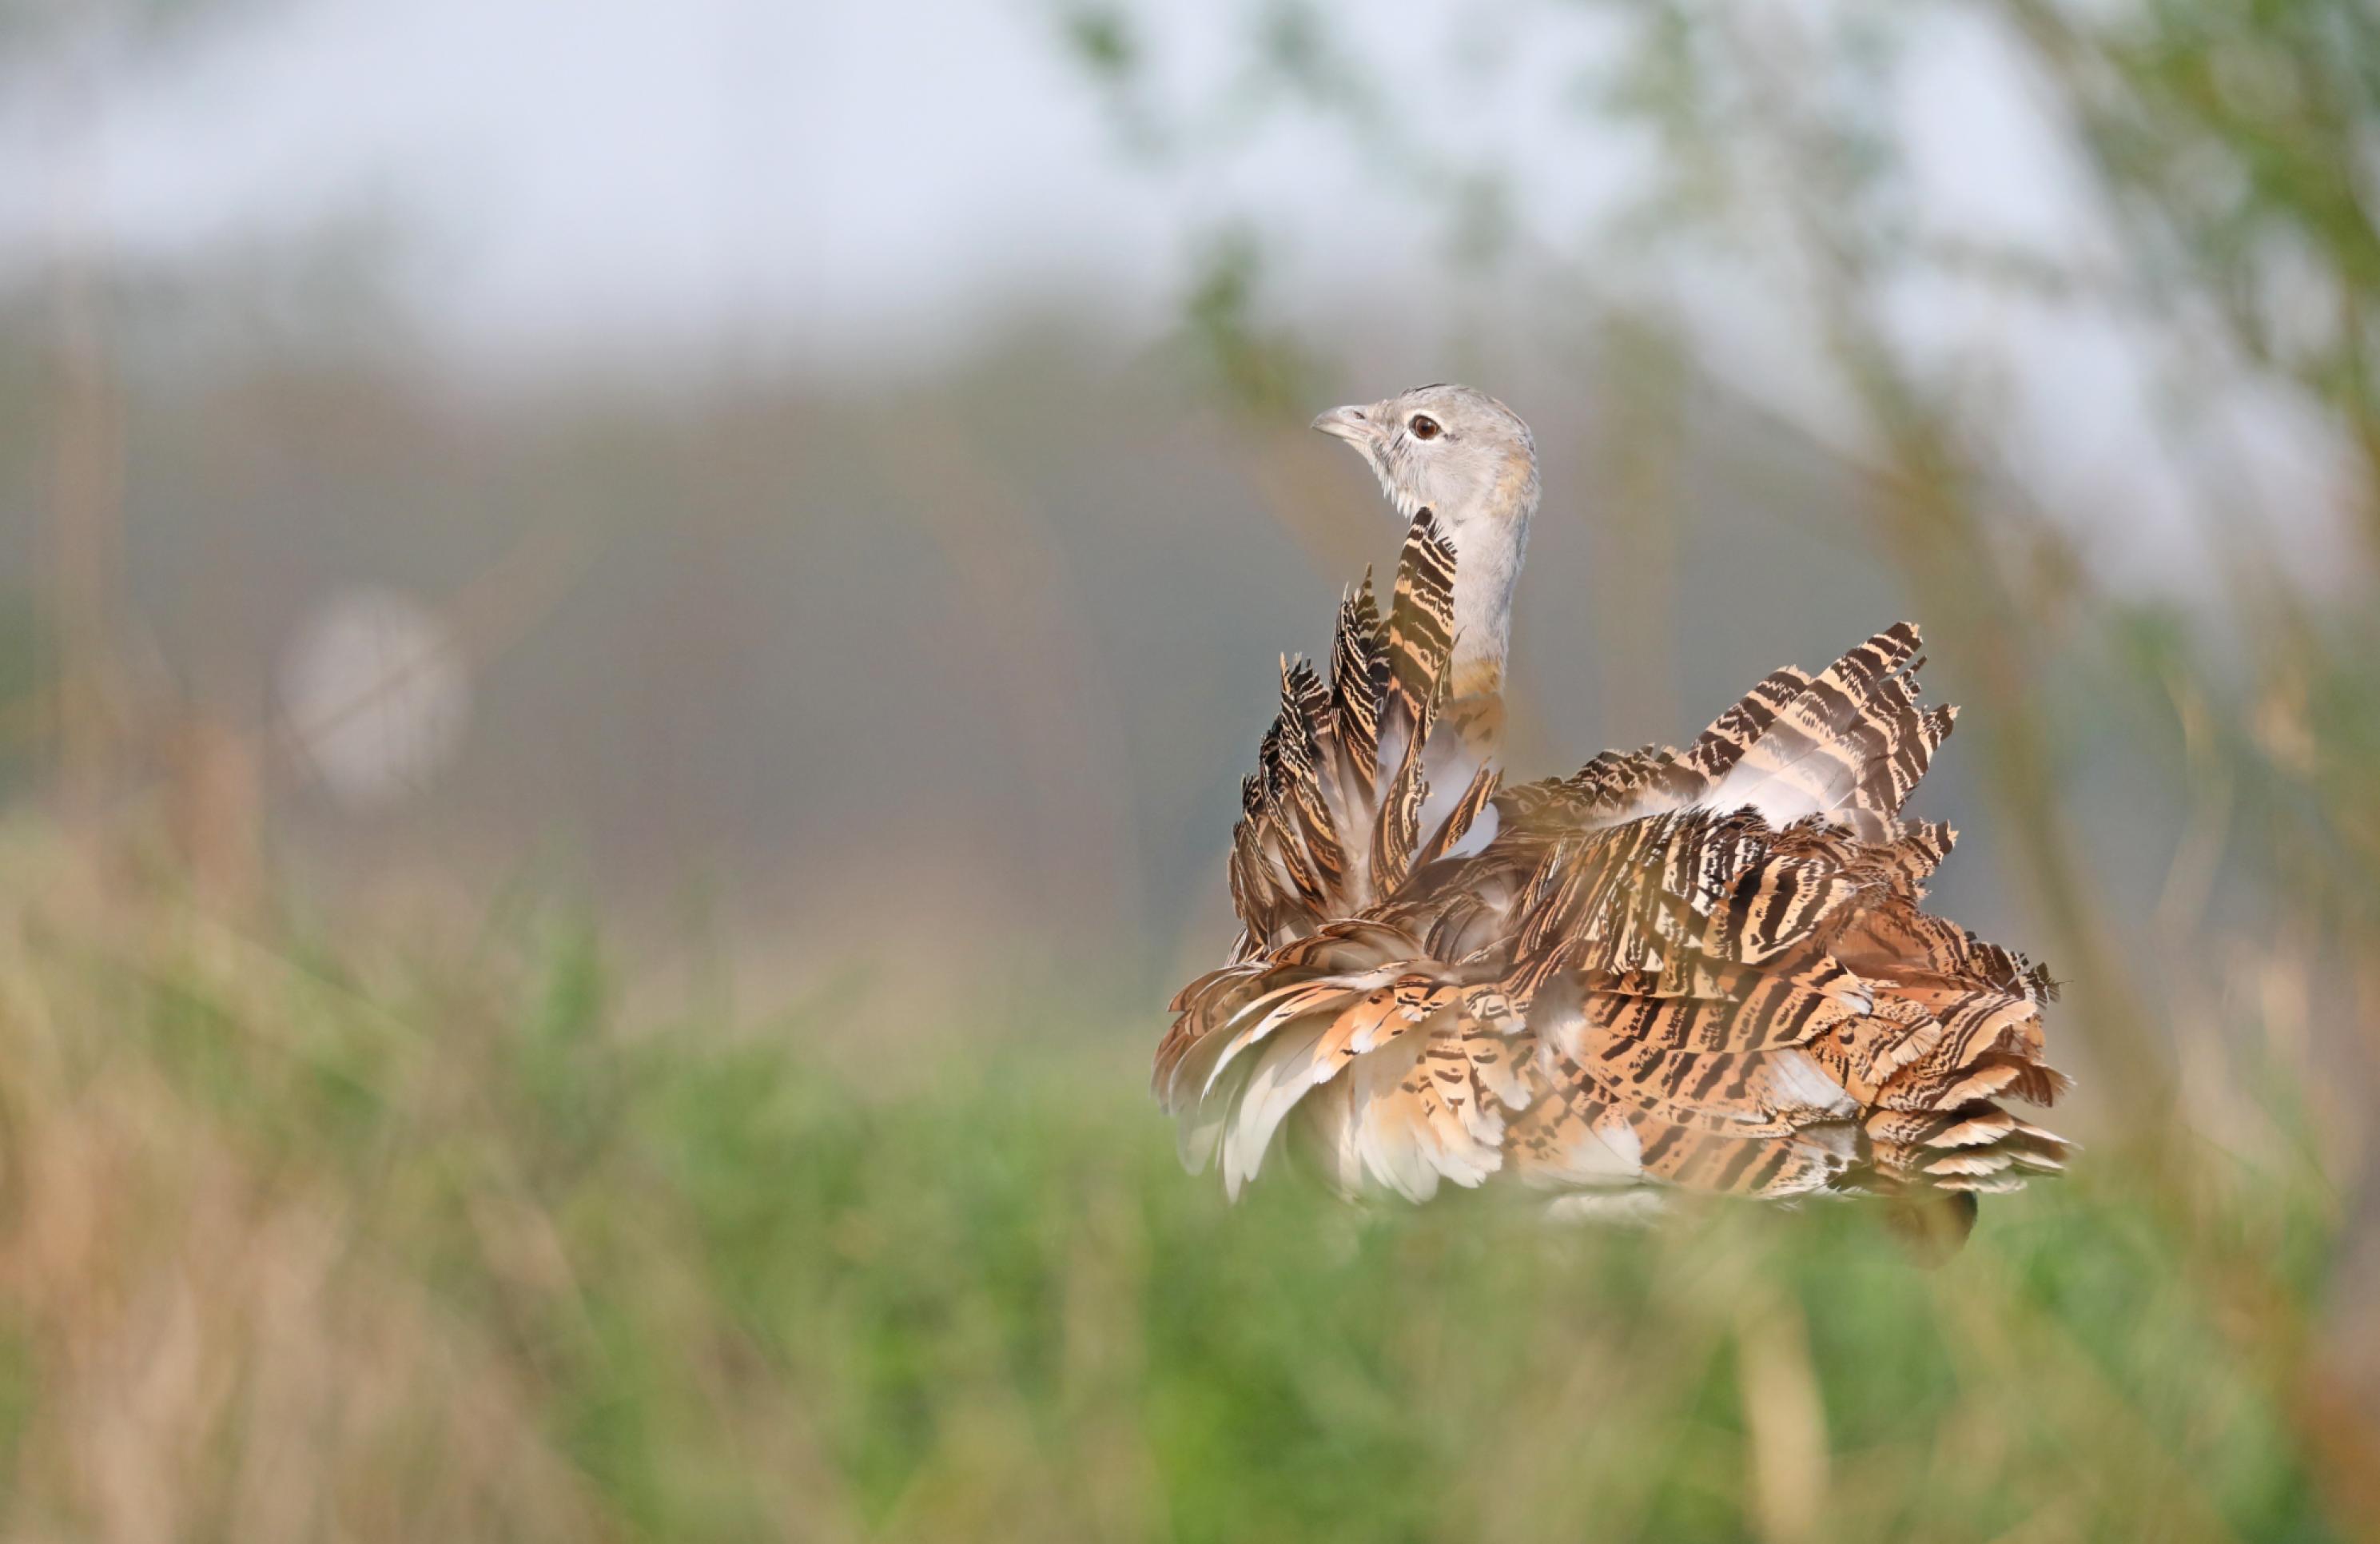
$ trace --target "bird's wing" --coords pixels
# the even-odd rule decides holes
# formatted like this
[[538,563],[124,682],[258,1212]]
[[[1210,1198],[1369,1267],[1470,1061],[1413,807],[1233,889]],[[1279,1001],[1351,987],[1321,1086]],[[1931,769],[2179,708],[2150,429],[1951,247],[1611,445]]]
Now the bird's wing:
[[1895,816],[1956,721],[1954,708],[1925,706],[1918,699],[1919,631],[1905,621],[1877,634],[1845,655],[1779,707],[1773,719],[1710,783],[1699,801],[1719,808],[1755,808],[1776,827],[1811,816],[1838,816],[1859,829],[1878,833],[1874,823]]
[[1904,624],[1876,635],[1815,678],[1790,668],[1770,675],[1685,748],[1603,754],[1572,776],[1499,792],[1485,768],[1425,831],[1430,780],[1423,753],[1445,684],[1452,553],[1425,512],[1409,534],[1385,627],[1366,584],[1342,603],[1330,685],[1293,664],[1235,836],[1232,887],[1245,929],[1236,961],[1185,988],[1157,1060],[1156,1092],[1181,1122],[1184,1157],[1196,1167],[1219,1159],[1232,1194],[1257,1173],[1279,1130],[1295,1130],[1338,1184],[1424,1198],[1444,1179],[1473,1185],[1501,1169],[1545,1186],[1581,1191],[1649,1183],[1773,1198],[1842,1188],[1910,1195],[2003,1190],[2064,1161],[2066,1144],[2001,1108],[2006,1099],[2049,1104],[2067,1083],[2043,1062],[2039,1011],[2053,991],[2041,969],[1922,910],[1923,884],[1951,845],[1948,829],[1898,818],[1954,716],[1917,699],[1917,630]]
[[1502,825],[1553,833],[1679,808],[1701,800],[1770,734],[1782,713],[1812,687],[1812,679],[1799,668],[1787,667],[1773,672],[1717,719],[1684,751],[1650,745],[1630,752],[1603,751],[1572,775],[1506,787],[1495,801]]
[[1511,1129],[1510,1157],[1524,1178],[1562,1189],[1653,1181],[1710,1191],[1776,1197],[1828,1189],[1977,1191],[2014,1187],[2026,1173],[2061,1167],[2066,1144],[2000,1109],[2001,1098],[2052,1101],[2066,1081],[2041,1062],[2040,1006],[2052,991],[2042,971],[1921,911],[1922,881],[1949,845],[1942,827],[1897,823],[1886,841],[1869,841],[1814,816],[1778,832],[1755,809],[1693,808],[1597,829],[1547,851],[1516,917],[1509,995],[1526,1003],[1546,1092]]
[[1770,1197],[1824,1188],[1973,1191],[2012,1188],[2025,1173],[2059,1167],[2067,1145],[1999,1108],[2001,1098],[2049,1104],[2068,1083],[2043,1062],[2039,1008],[2054,991],[2046,972],[1922,909],[1923,886],[1954,839],[1946,826],[1901,821],[1899,812],[1956,716],[1918,699],[1918,630],[1903,623],[1867,640],[1814,679],[1792,668],[1772,674],[1686,749],[1601,758],[1563,783],[1510,791],[1509,842],[1537,856],[1529,891],[1511,919],[1515,951],[1508,984],[1538,1037],[1547,1093],[1512,1129],[1514,1166],[1539,1182],[1561,1186],[1645,1180]]
[[1504,824],[1532,824],[1555,831],[1701,805],[1725,809],[1753,807],[1778,828],[1810,815],[1825,815],[1879,838],[1955,723],[1956,710],[1919,701],[1920,633],[1912,624],[1900,623],[1863,642],[1814,680],[1795,667],[1774,672],[1711,724],[1683,751],[1659,747],[1600,754],[1572,776],[1509,787],[1496,801]]

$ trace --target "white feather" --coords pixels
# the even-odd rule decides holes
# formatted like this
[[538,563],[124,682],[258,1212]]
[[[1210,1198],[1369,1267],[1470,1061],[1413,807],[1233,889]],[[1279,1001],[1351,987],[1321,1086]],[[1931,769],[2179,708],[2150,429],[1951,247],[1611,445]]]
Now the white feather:
[[1816,1110],[1845,1118],[1857,1113],[1857,1101],[1811,1057],[1798,1049],[1772,1052],[1766,1065],[1771,1092],[1779,1107]]
[[1318,1016],[1282,1036],[1269,1047],[1235,1098],[1224,1142],[1224,1176],[1227,1194],[1234,1199],[1245,1184],[1256,1176],[1276,1129],[1296,1103],[1314,1085],[1328,1078],[1333,1070],[1327,1062],[1318,1065],[1313,1052],[1330,1021]]

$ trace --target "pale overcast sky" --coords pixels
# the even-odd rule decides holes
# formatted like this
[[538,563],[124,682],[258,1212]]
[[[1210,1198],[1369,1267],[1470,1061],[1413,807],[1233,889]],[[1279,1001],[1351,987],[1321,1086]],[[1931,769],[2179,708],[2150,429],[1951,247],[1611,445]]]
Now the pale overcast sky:
[[[1056,0],[820,5],[766,0],[253,0],[254,9],[188,56],[107,87],[92,173],[110,238],[120,249],[173,251],[256,240],[339,217],[382,216],[404,232],[403,292],[449,340],[500,351],[610,336],[774,329],[811,349],[874,354],[959,341],[986,303],[1036,291],[1087,297],[1151,321],[1183,283],[1185,232],[1224,211],[1250,211],[1282,230],[1305,278],[1331,287],[1434,272],[1441,232],[1333,129],[1293,120],[1168,170],[1135,163],[1062,42]],[[1562,107],[1562,92],[1595,59],[1595,20],[1553,0],[1350,0],[1348,35],[1404,92],[1397,110],[1455,161],[1489,154],[1521,172],[1528,219],[1565,244],[1625,179],[1626,149]],[[1227,91],[1248,45],[1253,5],[1144,5],[1136,8],[1164,95],[1212,103]],[[55,159],[22,100],[1,119],[0,256],[36,260],[57,223]],[[1551,36],[1562,46],[1521,52],[1518,39]]]
[[[846,367],[931,363],[1018,297],[1062,298],[1131,338],[1163,325],[1185,279],[1185,236],[1228,212],[1252,211],[1282,238],[1285,303],[1423,336],[1450,300],[1439,227],[1336,129],[1290,116],[1245,138],[1167,169],[1135,164],[1061,40],[1056,0],[823,5],[779,0],[255,0],[212,42],[103,91],[94,153],[79,178],[118,250],[168,253],[263,242],[341,218],[380,217],[398,232],[397,290],[433,340],[461,358],[512,363],[655,342]],[[1417,143],[1460,165],[1488,160],[1513,173],[1519,221],[1550,250],[1570,251],[1635,176],[1634,145],[1567,105],[1599,57],[1597,9],[1539,0],[1336,0],[1342,32],[1396,90],[1395,111]],[[2187,476],[2158,445],[2144,374],[2113,330],[1952,286],[1901,297],[1909,333],[1948,356],[1980,340],[2008,371],[2007,452],[2053,502],[2123,512],[2123,525],[2159,533],[2133,555],[2154,571],[2183,523]],[[1936,227],[2088,249],[2092,206],[2009,55],[1983,28],[1947,12],[1915,50],[1902,126]],[[1135,11],[1169,101],[1227,101],[1255,4],[1143,1]],[[38,262],[59,224],[57,155],[31,96],[0,103],[0,262]],[[1798,393],[1809,373],[1789,316],[1724,276],[1687,296],[1739,375],[1772,396]],[[2283,414],[2247,430],[2281,503],[2320,502],[2319,461]]]

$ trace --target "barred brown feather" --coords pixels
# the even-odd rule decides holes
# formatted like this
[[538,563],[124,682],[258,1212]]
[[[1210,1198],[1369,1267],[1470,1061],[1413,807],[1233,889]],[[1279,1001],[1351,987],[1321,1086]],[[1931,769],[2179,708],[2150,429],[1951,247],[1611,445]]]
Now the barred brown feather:
[[1964,1237],[1974,1198],[2064,1167],[2070,1146],[2008,1112],[2005,1100],[2049,1105],[2069,1085],[2043,1061],[2042,1010],[2057,994],[2046,970],[1924,909],[1925,885],[1956,841],[1949,827],[1900,817],[1955,716],[1919,699],[1919,631],[1900,623],[1863,642],[1814,678],[1791,667],[1769,675],[1686,747],[1600,754],[1569,777],[1504,788],[1475,735],[1437,722],[1449,689],[1463,563],[1457,540],[1424,507],[1408,531],[1385,622],[1366,578],[1341,602],[1327,684],[1304,662],[1283,663],[1279,713],[1245,787],[1229,869],[1243,934],[1233,963],[1184,987],[1156,1059],[1154,1090],[1180,1123],[1185,1161],[1220,1164],[1232,1195],[1257,1174],[1282,1130],[1344,1191],[1388,1190],[1414,1199],[1500,1175],[1557,1192],[1598,1194],[1646,1185],[1768,1198],[1862,1191],[1895,1198],[1895,1222],[1927,1239]]

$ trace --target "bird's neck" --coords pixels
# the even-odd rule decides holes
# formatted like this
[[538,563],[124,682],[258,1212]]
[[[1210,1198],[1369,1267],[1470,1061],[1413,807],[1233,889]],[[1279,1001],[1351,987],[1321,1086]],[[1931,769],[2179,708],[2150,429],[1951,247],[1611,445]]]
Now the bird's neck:
[[1500,750],[1504,723],[1504,690],[1513,596],[1524,557],[1528,526],[1536,504],[1533,487],[1525,500],[1509,503],[1501,510],[1453,511],[1448,524],[1457,560],[1452,596],[1454,638],[1444,720],[1457,731],[1466,749],[1483,760]]

